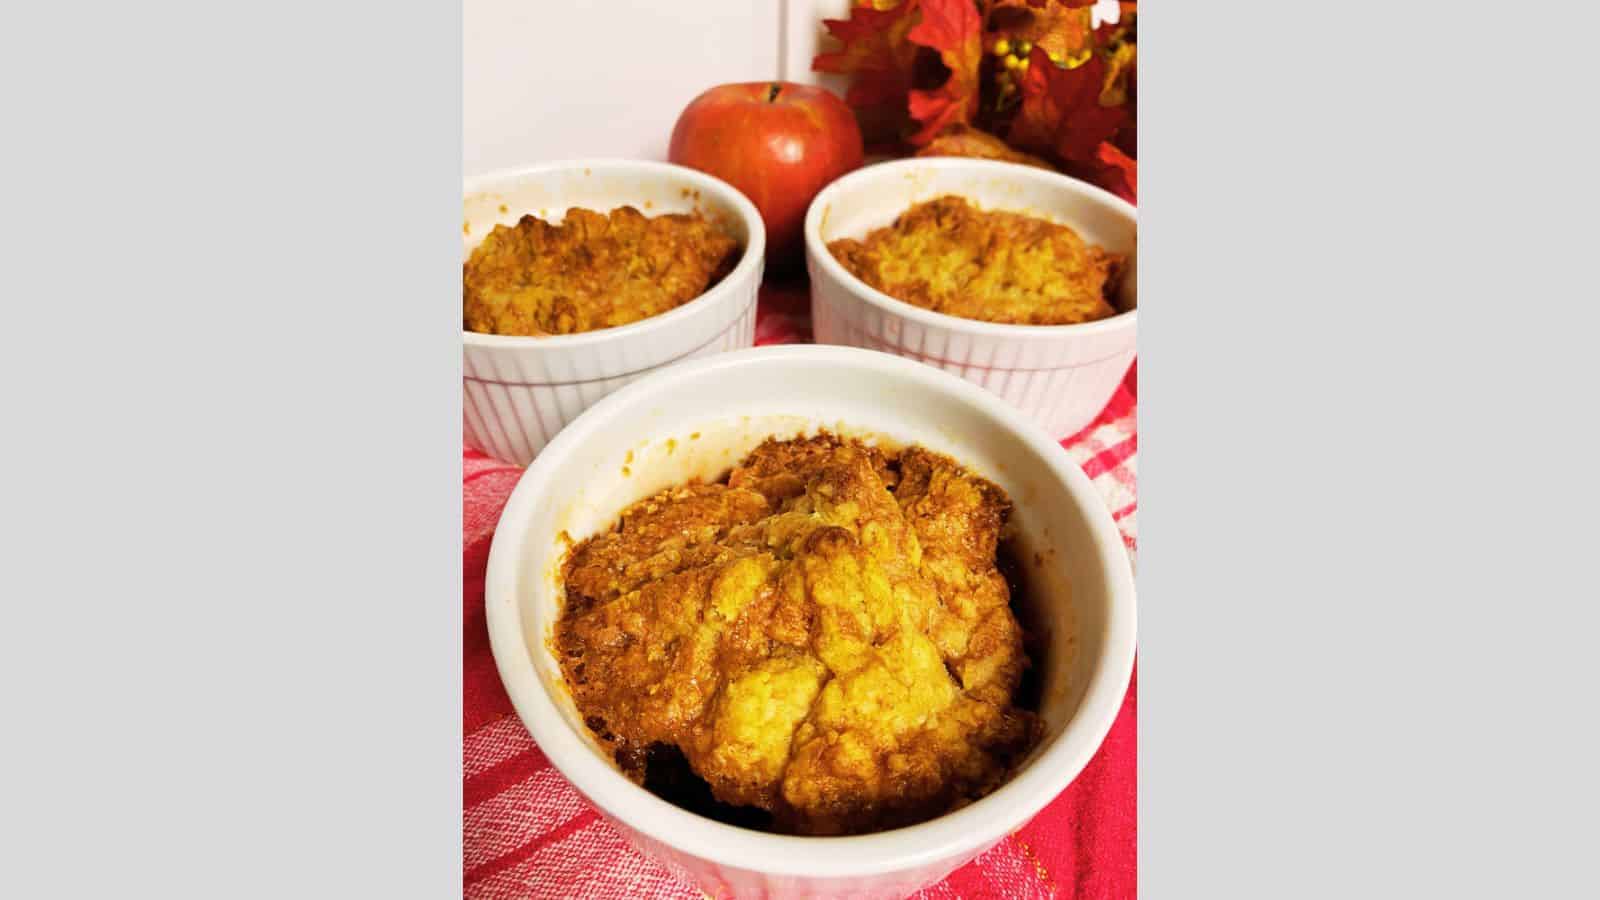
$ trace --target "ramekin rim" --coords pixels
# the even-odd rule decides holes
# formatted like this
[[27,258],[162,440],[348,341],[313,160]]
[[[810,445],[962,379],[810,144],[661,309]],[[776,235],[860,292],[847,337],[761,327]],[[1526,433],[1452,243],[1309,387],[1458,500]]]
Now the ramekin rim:
[[642,337],[664,329],[669,329],[732,295],[758,275],[764,264],[766,240],[764,222],[752,201],[730,184],[705,172],[668,162],[607,157],[556,160],[497,170],[463,179],[463,197],[489,190],[492,183],[549,172],[582,169],[638,170],[683,177],[716,193],[738,210],[751,237],[746,243],[739,261],[717,284],[686,303],[665,312],[624,325],[564,335],[523,336],[486,334],[462,329],[464,345],[497,349],[534,350],[580,350],[610,341]]
[[1105,571],[1109,600],[1103,651],[1090,674],[1080,706],[1065,727],[1027,768],[985,797],[961,809],[907,828],[856,836],[810,837],[771,834],[723,824],[679,808],[637,786],[594,753],[561,715],[540,680],[522,636],[522,617],[514,595],[505,611],[497,611],[502,585],[513,585],[523,537],[498,527],[490,552],[485,599],[492,648],[497,667],[519,717],[558,771],[606,814],[653,840],[696,858],[768,874],[844,878],[910,870],[987,846],[1027,822],[1078,776],[1103,741],[1121,707],[1134,662],[1137,614],[1131,568],[1119,532],[1089,479],[1044,431],[999,399],[960,378],[891,354],[842,346],[794,345],[753,348],[675,364],[609,395],[563,430],[525,472],[501,515],[503,523],[524,519],[538,501],[541,482],[555,459],[581,444],[591,430],[604,427],[609,411],[704,371],[758,364],[773,357],[810,356],[820,363],[844,362],[936,382],[956,401],[977,404],[1041,457],[1085,512],[1099,562]]
[[1031,325],[989,322],[941,313],[902,301],[872,287],[847,270],[827,249],[819,230],[828,201],[859,183],[889,176],[892,172],[910,168],[963,169],[989,170],[1003,175],[1050,180],[1111,207],[1137,222],[1137,209],[1115,194],[1067,175],[1017,163],[961,157],[914,157],[871,164],[854,170],[823,188],[808,207],[803,229],[808,259],[821,266],[827,275],[859,297],[886,312],[925,325],[976,336],[1043,342],[1090,336],[1136,326],[1138,308],[1121,311],[1112,316],[1090,322],[1056,325]]

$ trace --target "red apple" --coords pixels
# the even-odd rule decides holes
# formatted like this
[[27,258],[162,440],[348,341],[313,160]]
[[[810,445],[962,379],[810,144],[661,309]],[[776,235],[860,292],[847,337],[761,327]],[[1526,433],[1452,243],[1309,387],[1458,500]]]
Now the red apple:
[[722,178],[746,195],[760,211],[766,230],[768,265],[785,268],[801,258],[803,220],[809,203],[823,186],[862,163],[863,141],[853,111],[833,93],[821,88],[786,82],[726,84],[704,92],[684,109],[677,121],[670,141],[669,160]]

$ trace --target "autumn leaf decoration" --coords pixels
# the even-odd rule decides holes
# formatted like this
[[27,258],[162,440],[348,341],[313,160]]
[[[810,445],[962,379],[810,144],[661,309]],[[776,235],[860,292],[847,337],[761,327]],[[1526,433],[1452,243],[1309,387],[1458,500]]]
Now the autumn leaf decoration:
[[1114,144],[1107,142],[1100,144],[1097,150],[1097,158],[1103,167],[1097,180],[1103,186],[1133,203],[1137,195],[1137,162]]
[[[855,107],[869,107],[899,102],[920,126],[907,140],[916,145],[926,144],[944,127],[970,122],[977,108],[982,47],[982,18],[972,0],[907,0],[885,10],[869,5],[853,6],[850,19],[823,21],[829,32],[842,44],[839,51],[818,55],[813,62],[814,70],[855,76],[845,100]],[[948,74],[940,85],[920,83],[940,77],[937,65],[928,65],[927,49]]]
[[881,10],[868,5],[853,6],[849,20],[824,20],[825,27],[842,46],[837,52],[818,55],[813,61],[813,70],[854,76],[845,100],[857,108],[904,102],[911,88],[911,75],[918,47],[908,41],[908,34],[917,23],[913,17],[919,0],[907,0],[899,6]]
[[968,124],[977,109],[979,93],[979,68],[983,57],[981,17],[971,0],[921,0],[921,22],[907,34],[908,39],[914,43],[939,51],[941,61],[950,72],[949,79],[935,90],[911,90],[908,99],[910,116],[924,126],[909,138],[911,144],[924,145],[947,126]]
[[1125,114],[1122,108],[1103,106],[1099,103],[1105,72],[1104,62],[1094,56],[1074,69],[1051,65],[1043,49],[1034,46],[1029,68],[1021,83],[1022,103],[1007,135],[1008,142],[1025,151],[1054,154],[1068,163],[1086,163],[1096,159],[1099,145],[1114,136],[1123,123]]
[[1094,182],[1132,201],[1137,194],[1134,129],[1135,3],[1120,3],[1118,23],[1092,27],[1089,0],[857,0],[848,19],[823,22],[840,47],[813,59],[813,69],[852,77],[846,100],[867,120],[874,120],[924,155],[976,156],[1048,166]]

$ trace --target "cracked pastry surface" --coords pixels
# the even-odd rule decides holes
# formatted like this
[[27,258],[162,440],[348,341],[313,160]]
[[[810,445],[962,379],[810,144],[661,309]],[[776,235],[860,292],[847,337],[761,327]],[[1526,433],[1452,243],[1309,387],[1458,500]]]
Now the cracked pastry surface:
[[464,325],[467,330],[487,334],[534,336],[575,333],[624,325],[671,310],[699,296],[732,270],[740,255],[740,243],[700,213],[646,216],[629,205],[604,214],[581,208],[570,209],[559,225],[525,214],[515,226],[497,225],[473,251],[464,265]]
[[1039,737],[1039,719],[1012,703],[1028,660],[1005,580],[996,567],[997,546],[1010,503],[1001,490],[947,458],[915,446],[895,454],[823,433],[813,438],[769,439],[737,465],[725,482],[676,487],[628,507],[615,528],[576,545],[564,566],[565,604],[553,639],[577,707],[629,776],[641,782],[652,747],[674,746],[719,802],[770,812],[774,830],[803,834],[861,834],[922,821],[981,797],[998,786]]
[[874,230],[861,240],[843,239],[828,243],[829,252],[851,273],[874,288],[897,299],[941,313],[991,322],[1015,324],[1074,324],[1109,317],[1118,312],[1110,300],[1126,257],[1085,242],[1071,227],[1015,212],[979,209],[959,196],[947,195],[912,206],[891,225]]

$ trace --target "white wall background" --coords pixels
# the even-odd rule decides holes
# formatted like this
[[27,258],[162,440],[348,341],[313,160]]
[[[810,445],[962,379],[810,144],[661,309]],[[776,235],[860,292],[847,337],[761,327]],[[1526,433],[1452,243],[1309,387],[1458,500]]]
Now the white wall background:
[[843,17],[850,0],[612,0],[602,3],[554,2],[550,0],[464,0],[463,161],[465,175],[545,160],[586,155],[664,159],[671,130],[679,112],[696,95],[715,84],[786,77],[790,80],[814,81],[808,70],[824,17]]
[[[465,175],[547,160],[584,156],[663,159],[677,114],[700,92],[721,83],[773,79],[822,84],[843,95],[846,79],[810,72],[810,62],[823,46],[823,18],[846,18],[852,0],[484,0],[464,0],[463,161]],[[1098,0],[1094,18],[1115,20],[1116,0]]]

